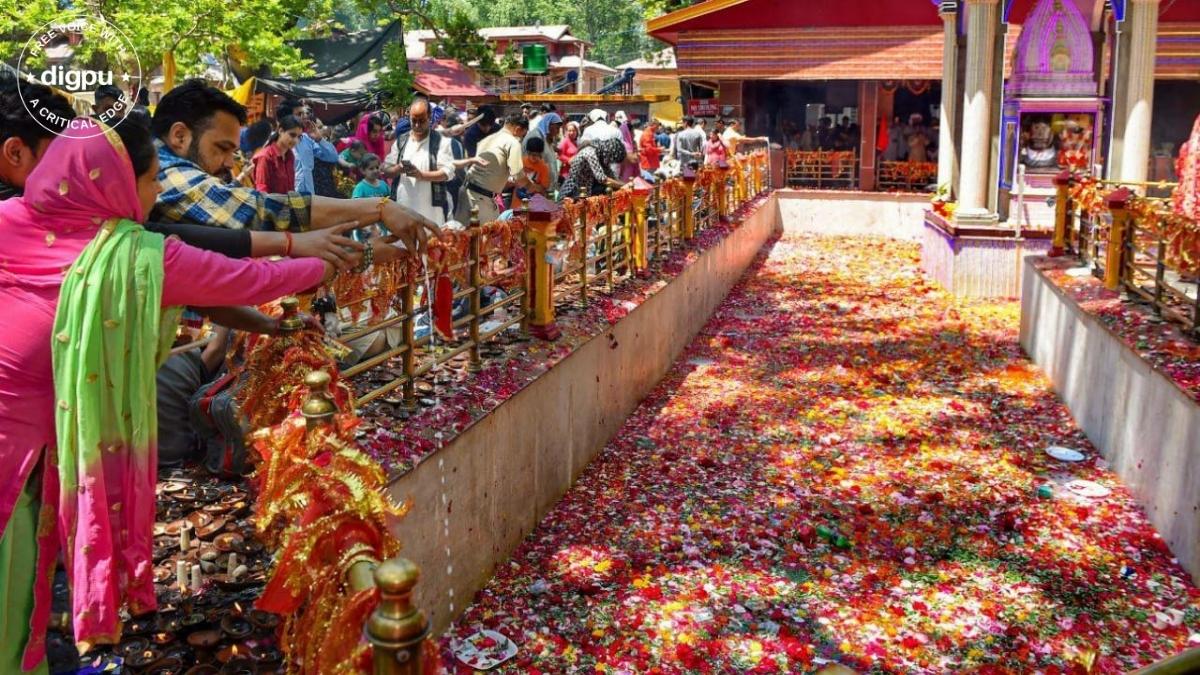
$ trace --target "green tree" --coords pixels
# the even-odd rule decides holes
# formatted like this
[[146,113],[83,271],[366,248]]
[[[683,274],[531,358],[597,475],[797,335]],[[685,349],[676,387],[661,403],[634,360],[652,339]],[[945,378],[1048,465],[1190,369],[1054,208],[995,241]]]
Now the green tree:
[[559,0],[471,0],[477,15],[482,23],[489,26],[569,24],[574,35],[593,43],[594,47],[586,58],[613,66],[636,58],[642,54],[661,47],[645,35],[644,22],[648,10],[645,2],[654,0],[576,0],[570,3]]

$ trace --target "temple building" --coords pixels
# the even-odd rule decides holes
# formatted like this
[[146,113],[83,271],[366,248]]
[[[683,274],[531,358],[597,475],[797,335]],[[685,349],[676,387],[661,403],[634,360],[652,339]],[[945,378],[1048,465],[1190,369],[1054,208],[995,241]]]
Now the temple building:
[[1107,178],[1133,182],[1173,178],[1172,160],[1200,108],[1200,2],[1193,0],[848,0],[821,4],[784,0],[708,0],[649,21],[650,34],[674,46],[685,98],[713,98],[719,112],[745,118],[749,134],[767,134],[802,158],[814,152],[830,163],[815,174],[788,167],[808,187],[815,176],[826,188],[928,190],[942,185],[957,203],[956,221],[985,227],[1014,220],[1020,198],[1023,223],[1037,227],[1048,225],[1044,196],[1052,193],[1051,178],[1063,168],[1096,172]]

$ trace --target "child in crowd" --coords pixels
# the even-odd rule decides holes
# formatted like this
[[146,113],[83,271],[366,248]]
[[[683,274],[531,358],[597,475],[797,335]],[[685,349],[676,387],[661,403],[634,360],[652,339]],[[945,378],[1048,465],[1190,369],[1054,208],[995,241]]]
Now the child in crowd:
[[[381,178],[382,172],[381,161],[379,157],[372,153],[364,153],[359,164],[359,169],[364,177],[355,186],[352,195],[355,199],[365,197],[370,198],[387,197],[392,193],[388,183]],[[364,241],[378,230],[377,224],[372,226],[354,231],[353,235],[356,240]]]
[[551,178],[551,169],[543,157],[545,142],[542,138],[534,137],[525,141],[523,156],[524,171],[531,182],[542,189],[533,191],[523,188],[517,189],[513,199],[512,209],[518,209],[535,193],[539,192],[543,194],[549,189]]
[[353,139],[349,144],[339,155],[339,163],[343,168],[352,172],[356,177],[362,178],[360,168],[366,154],[365,144],[360,139]]

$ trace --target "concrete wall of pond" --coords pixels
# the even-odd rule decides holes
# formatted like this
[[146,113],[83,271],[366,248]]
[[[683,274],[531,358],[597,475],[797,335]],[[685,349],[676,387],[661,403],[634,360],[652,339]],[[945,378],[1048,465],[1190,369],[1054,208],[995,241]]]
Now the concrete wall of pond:
[[740,228],[703,254],[670,283],[604,333],[587,342],[537,380],[391,485],[390,492],[398,500],[410,500],[413,508],[396,530],[404,546],[402,554],[419,565],[423,574],[416,593],[417,604],[428,613],[438,634],[469,604],[473,596],[554,505],[664,374],[749,266],[757,252],[779,227],[779,210],[773,197],[745,220]]
[[1200,405],[1128,346],[1045,277],[1033,258],[1025,262],[1023,284],[1020,344],[1050,378],[1056,391],[1070,409],[1077,423],[1135,496],[1150,520],[1196,583],[1200,583]]

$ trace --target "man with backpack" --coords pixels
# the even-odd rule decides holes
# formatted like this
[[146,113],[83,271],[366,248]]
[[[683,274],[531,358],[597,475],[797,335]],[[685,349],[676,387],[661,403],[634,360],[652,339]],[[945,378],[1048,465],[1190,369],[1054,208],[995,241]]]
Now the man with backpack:
[[454,159],[450,141],[432,128],[432,107],[428,99],[421,97],[414,100],[409,109],[410,131],[397,137],[385,161],[385,175],[394,180],[393,193],[395,200],[441,226],[446,221],[449,210],[453,208],[453,198],[449,195],[445,184],[455,177]]

